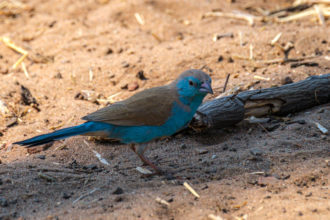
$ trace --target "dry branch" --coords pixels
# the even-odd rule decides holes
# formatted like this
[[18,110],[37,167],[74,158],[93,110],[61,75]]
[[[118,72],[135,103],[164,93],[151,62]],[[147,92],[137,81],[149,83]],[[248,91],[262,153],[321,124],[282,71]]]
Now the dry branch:
[[212,100],[201,105],[190,126],[195,129],[206,128],[219,128],[233,125],[248,117],[252,116],[259,117],[267,115],[284,115],[296,112],[318,105],[328,103],[330,102],[330,74],[324,74],[326,75],[312,76],[299,82],[285,85],[278,87],[257,90],[245,91],[236,95],[232,95]]

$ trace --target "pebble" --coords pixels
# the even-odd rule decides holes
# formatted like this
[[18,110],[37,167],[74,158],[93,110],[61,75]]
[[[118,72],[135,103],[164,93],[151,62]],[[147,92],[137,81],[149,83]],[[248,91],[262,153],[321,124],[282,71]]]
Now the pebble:
[[208,150],[207,150],[203,148],[197,148],[195,149],[198,154],[204,154],[208,153]]
[[128,68],[130,66],[128,62],[124,61],[122,63],[122,67],[124,68]]
[[122,188],[118,187],[112,192],[112,194],[117,195],[123,194],[124,192],[124,190]]
[[36,157],[43,160],[46,159],[46,156],[44,155],[39,155]]
[[289,84],[293,83],[293,82],[292,78],[287,76],[288,77],[283,78],[281,82],[283,86],[284,85]]
[[213,154],[215,155],[212,155],[211,160],[212,158],[212,160],[217,158],[217,155]]
[[98,101],[96,100],[101,97],[101,95],[94,91],[86,90],[82,90],[82,91],[77,93],[74,98],[78,100],[84,100],[94,102]]
[[3,207],[7,207],[8,206],[8,202],[7,199],[6,199],[2,197],[0,197],[0,206]]
[[249,117],[251,118],[248,118],[249,123],[253,124],[256,123],[266,123],[270,121],[270,118],[257,118],[253,116]]
[[183,144],[180,145],[180,148],[183,149],[187,149],[187,145],[183,143]]
[[250,153],[255,156],[261,156],[263,153],[263,151],[258,148],[252,148],[254,149],[250,149]]
[[64,199],[68,199],[72,196],[71,195],[66,193],[67,192],[63,192],[62,194],[62,198]]
[[306,121],[304,120],[297,120],[296,122],[300,124],[306,124]]
[[117,202],[122,202],[124,200],[123,197],[119,196],[117,197],[116,197],[114,201]]
[[229,57],[227,61],[229,62],[227,63],[233,63],[234,61],[232,57]]
[[63,77],[61,73],[59,72],[53,77],[56,79],[63,79]]
[[128,89],[128,84],[124,84],[126,85],[121,86],[121,89],[125,89],[124,90]]
[[265,126],[266,130],[271,132],[272,131],[273,131],[280,127],[280,124],[278,123],[274,124],[272,124]]
[[127,85],[128,92],[129,91],[134,91],[138,89],[139,87],[138,83],[134,82],[130,83]]
[[233,152],[237,152],[237,149],[232,147],[228,149],[229,151]]
[[114,52],[112,48],[108,48],[105,54],[108,55],[112,54]]
[[145,71],[141,70],[137,73],[136,77],[141,80],[147,80],[147,79],[144,74],[144,72]]
[[32,95],[30,91],[26,86],[25,88],[22,84],[21,86],[21,101],[24,105],[28,105],[35,104],[36,106],[40,105],[37,103],[37,101]]
[[309,192],[309,193],[304,196],[306,197],[311,197],[312,196],[312,192]]
[[279,180],[285,180],[290,178],[292,176],[289,174],[283,174],[279,175],[277,174],[273,174],[273,178],[274,177]]
[[82,168],[85,169],[94,170],[98,168],[96,164],[89,164],[91,165],[87,165]]

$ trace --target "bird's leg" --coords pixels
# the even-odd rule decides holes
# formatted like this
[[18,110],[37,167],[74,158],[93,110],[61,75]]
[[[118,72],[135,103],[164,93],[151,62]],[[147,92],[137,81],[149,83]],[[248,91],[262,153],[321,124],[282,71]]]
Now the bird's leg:
[[163,172],[162,170],[155,165],[148,159],[144,156],[144,153],[147,148],[147,145],[139,145],[137,149],[136,148],[134,144],[131,144],[130,147],[139,157],[144,163],[148,165],[152,168],[154,169],[157,174],[162,174]]

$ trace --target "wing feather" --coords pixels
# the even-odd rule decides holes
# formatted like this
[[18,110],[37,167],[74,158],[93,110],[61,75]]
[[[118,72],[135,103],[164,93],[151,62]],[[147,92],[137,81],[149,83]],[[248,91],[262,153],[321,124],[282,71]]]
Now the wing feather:
[[172,107],[174,102],[177,98],[177,94],[176,89],[168,85],[167,86],[157,87],[145,90],[141,92],[136,94],[129,98],[123,101],[121,101],[96,111],[82,118],[83,119],[89,121],[104,122],[116,125],[127,126],[156,125],[160,125],[164,124],[171,114]]

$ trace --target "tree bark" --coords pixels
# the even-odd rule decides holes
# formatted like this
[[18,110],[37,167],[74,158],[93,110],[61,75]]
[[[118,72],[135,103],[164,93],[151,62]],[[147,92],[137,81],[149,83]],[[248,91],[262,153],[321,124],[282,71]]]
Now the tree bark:
[[328,103],[330,102],[330,74],[326,74],[324,75],[307,77],[307,79],[294,83],[289,84],[278,87],[247,91],[242,92],[236,95],[232,95],[216,99],[205,103],[200,106],[191,123],[190,126],[196,129],[211,128],[220,128],[229,126],[237,123],[250,116],[260,117],[267,115],[285,115],[296,112],[318,105]]

